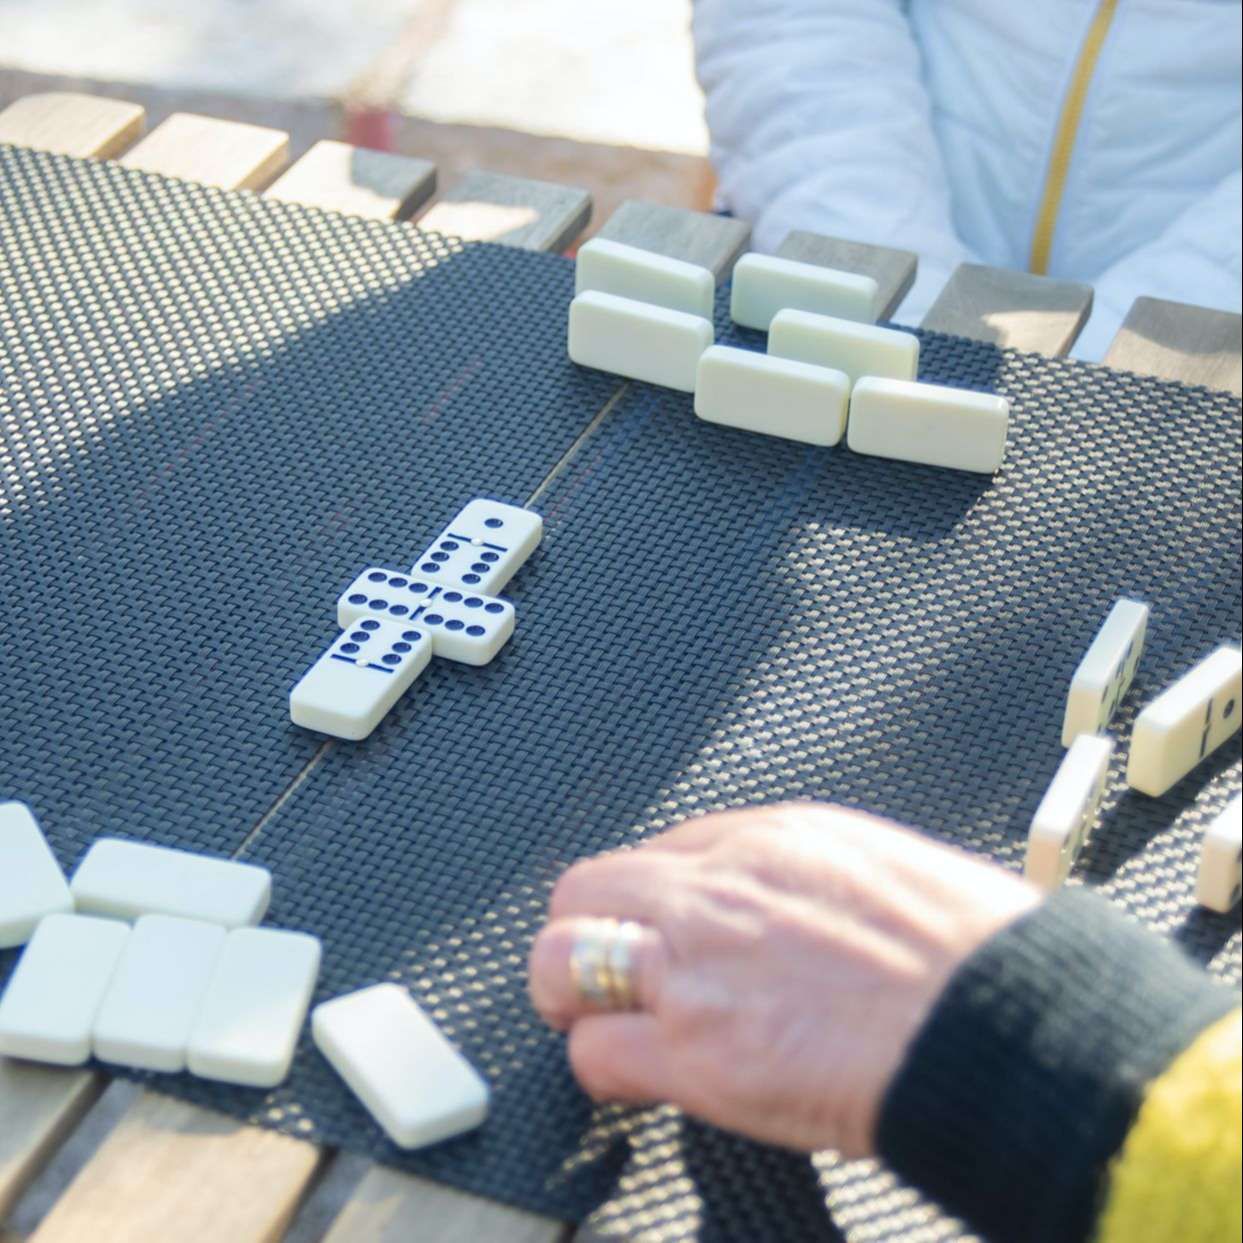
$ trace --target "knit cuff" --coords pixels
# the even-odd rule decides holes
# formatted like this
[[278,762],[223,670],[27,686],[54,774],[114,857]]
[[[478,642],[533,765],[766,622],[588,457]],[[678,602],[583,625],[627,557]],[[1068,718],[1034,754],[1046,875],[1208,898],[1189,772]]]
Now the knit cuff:
[[958,969],[917,1036],[885,1097],[879,1122],[878,1149],[894,1170],[994,1243],[1078,1243],[1091,1233],[1107,1163],[1121,1147],[1147,1084],[1209,1025],[1237,1004],[1230,991],[1216,984],[1164,940],[1134,925],[1106,902],[1082,890],[1062,890],[990,940]]

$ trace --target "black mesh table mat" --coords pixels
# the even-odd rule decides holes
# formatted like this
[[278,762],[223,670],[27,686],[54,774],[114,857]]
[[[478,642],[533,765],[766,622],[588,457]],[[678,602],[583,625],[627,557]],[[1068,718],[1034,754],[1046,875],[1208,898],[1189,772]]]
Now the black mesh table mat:
[[[5,438],[0,564],[7,614],[1,685],[13,704],[0,748],[0,793],[33,803],[67,863],[95,833],[111,829],[243,855],[274,870],[273,921],[316,932],[326,942],[321,998],[385,978],[405,982],[494,1084],[494,1113],[479,1132],[416,1155],[389,1147],[316,1053],[304,1044],[289,1083],[268,1097],[187,1079],[159,1079],[160,1089],[540,1211],[595,1220],[601,1231],[639,1238],[826,1239],[836,1223],[852,1239],[954,1238],[958,1230],[875,1167],[804,1161],[689,1123],[672,1112],[593,1111],[570,1081],[560,1040],[543,1030],[525,1002],[523,962],[553,878],[571,858],[638,839],[692,812],[791,797],[829,798],[892,815],[1018,867],[1028,820],[1060,757],[1060,709],[1071,670],[1115,597],[1133,592],[1154,605],[1148,652],[1116,733],[1124,738],[1138,703],[1240,627],[1239,400],[1223,395],[926,334],[922,378],[998,389],[1015,405],[1011,452],[996,481],[764,439],[695,421],[688,397],[633,384],[556,472],[536,502],[548,521],[544,547],[511,585],[519,632],[489,669],[436,663],[367,743],[323,746],[286,722],[284,692],[331,634],[334,595],[363,563],[406,560],[462,498],[484,492],[522,502],[619,388],[564,361],[564,313],[572,282],[565,261],[490,247],[457,247],[405,231],[0,147],[0,412]],[[1197,911],[1191,899],[1199,831],[1241,782],[1237,738],[1160,801],[1126,792],[1117,771],[1080,874],[1229,979],[1239,978],[1238,920]]]

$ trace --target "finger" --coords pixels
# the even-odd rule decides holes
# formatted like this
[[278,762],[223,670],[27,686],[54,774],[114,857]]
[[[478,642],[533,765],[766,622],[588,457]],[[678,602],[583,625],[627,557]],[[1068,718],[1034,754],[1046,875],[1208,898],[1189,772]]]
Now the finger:
[[580,861],[566,870],[554,886],[549,909],[550,919],[584,916],[610,917],[652,924],[657,924],[664,892],[671,881],[675,865],[668,855],[640,850],[629,850],[611,853]]
[[[593,918],[575,917],[551,922],[536,937],[529,956],[528,989],[533,1005],[549,1025],[559,1030],[564,1030],[579,1018],[594,1011],[580,994],[572,971],[572,956],[575,944],[582,937],[600,933],[600,921]],[[644,927],[631,947],[631,969],[637,1010],[657,1010],[665,965],[664,944],[656,930]],[[609,923],[607,931],[615,931],[615,925]]]
[[568,1038],[568,1053],[573,1072],[584,1090],[596,1100],[639,1104],[671,1100],[675,1082],[656,1020],[650,1014],[636,1014],[584,1016],[575,1023]]

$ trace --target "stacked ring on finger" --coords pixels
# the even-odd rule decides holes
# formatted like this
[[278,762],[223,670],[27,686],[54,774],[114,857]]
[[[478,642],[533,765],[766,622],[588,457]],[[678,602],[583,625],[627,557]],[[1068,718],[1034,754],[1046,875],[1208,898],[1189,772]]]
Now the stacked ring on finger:
[[638,923],[613,919],[599,919],[586,922],[573,944],[570,960],[570,969],[575,989],[584,1003],[593,1009],[607,1011],[625,1011],[637,1009],[638,1004],[636,981],[636,948],[644,930]]

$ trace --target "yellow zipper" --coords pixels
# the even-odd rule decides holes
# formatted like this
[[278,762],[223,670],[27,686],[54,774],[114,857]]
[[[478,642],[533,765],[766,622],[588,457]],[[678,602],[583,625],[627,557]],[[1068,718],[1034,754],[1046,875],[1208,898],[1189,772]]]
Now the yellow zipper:
[[1073,71],[1069,88],[1059,117],[1030,251],[1029,270],[1037,275],[1047,272],[1058,216],[1088,89],[1118,5],[1118,0],[1101,0],[1090,24]]

